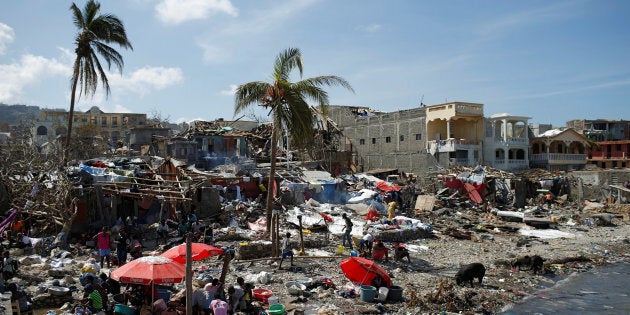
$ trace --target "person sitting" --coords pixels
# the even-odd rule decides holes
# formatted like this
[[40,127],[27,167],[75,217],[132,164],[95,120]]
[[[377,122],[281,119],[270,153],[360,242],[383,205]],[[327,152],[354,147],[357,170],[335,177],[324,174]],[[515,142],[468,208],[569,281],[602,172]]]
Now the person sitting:
[[410,254],[408,249],[402,243],[400,244],[396,244],[395,246],[394,257],[395,261],[400,261],[404,258],[407,257],[407,258],[410,264],[411,263]]
[[210,308],[212,311],[214,315],[226,315],[228,314],[229,306],[226,302],[220,299],[218,295],[216,295],[214,300],[212,300],[210,304]]
[[32,302],[30,297],[27,293],[20,289],[18,287],[15,283],[9,283],[7,287],[11,294],[11,302],[13,303],[17,301],[19,308],[22,313],[32,310]]
[[384,279],[379,275],[377,275],[372,279],[371,284],[371,286],[376,287],[374,288],[378,289],[383,286],[386,286]]
[[87,284],[84,288],[84,296],[83,301],[87,306],[92,313],[97,313],[103,309],[103,302],[101,294],[96,290],[92,284]]
[[16,247],[22,249],[32,248],[32,243],[31,238],[27,236],[22,233],[17,233]]
[[375,241],[374,244],[372,251],[372,259],[378,261],[383,260],[384,257],[385,262],[387,262],[389,257],[388,255],[389,249],[384,245],[382,241]]
[[1,265],[2,269],[2,273],[4,281],[6,281],[14,277],[16,274],[18,270],[18,261],[11,257],[9,251],[4,251]]

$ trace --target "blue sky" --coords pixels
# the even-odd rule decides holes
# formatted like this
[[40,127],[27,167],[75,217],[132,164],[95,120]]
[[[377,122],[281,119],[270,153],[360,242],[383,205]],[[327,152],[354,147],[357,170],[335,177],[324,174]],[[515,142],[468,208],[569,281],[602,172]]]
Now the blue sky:
[[[113,70],[109,76],[111,93],[107,99],[100,87],[94,98],[81,98],[77,110],[86,110],[95,104],[108,112],[133,112],[158,113],[174,122],[198,119],[235,118],[233,90],[237,85],[252,81],[269,81],[276,55],[290,46],[302,50],[305,78],[322,75],[338,75],[349,81],[356,93],[337,87],[327,89],[331,104],[366,106],[385,112],[417,107],[421,102],[430,105],[453,101],[484,103],[485,116],[501,113],[532,117],[530,122],[564,125],[567,120],[582,118],[630,119],[630,1],[594,0],[548,1],[454,1],[288,0],[284,1],[186,0],[140,0],[110,1],[102,0],[100,11],[118,16],[124,23],[134,51],[119,49],[126,63],[122,75]],[[69,108],[70,80],[76,32],[69,8],[73,1],[19,0],[0,3],[0,103],[35,105],[46,108]],[[263,118],[267,113],[258,110],[247,114]],[[74,1],[82,9],[86,1]]]

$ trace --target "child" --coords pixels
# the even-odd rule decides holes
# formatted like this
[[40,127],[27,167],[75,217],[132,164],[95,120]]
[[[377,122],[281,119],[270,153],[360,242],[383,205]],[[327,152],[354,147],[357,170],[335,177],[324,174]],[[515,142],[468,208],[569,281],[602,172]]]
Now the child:
[[283,261],[286,257],[290,257],[291,266],[293,266],[293,253],[290,242],[290,236],[291,236],[289,232],[287,232],[286,235],[285,239],[283,241],[281,260],[279,264],[278,269],[281,269],[281,266]]

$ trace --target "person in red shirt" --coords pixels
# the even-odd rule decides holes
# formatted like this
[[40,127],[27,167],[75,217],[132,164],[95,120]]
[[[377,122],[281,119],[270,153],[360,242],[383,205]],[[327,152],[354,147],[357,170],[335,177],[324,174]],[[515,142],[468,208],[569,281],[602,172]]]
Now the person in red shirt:
[[384,257],[385,262],[387,262],[389,258],[388,254],[389,250],[383,243],[382,241],[376,240],[375,242],[374,240],[374,245],[372,251],[372,256],[373,260],[383,260]]

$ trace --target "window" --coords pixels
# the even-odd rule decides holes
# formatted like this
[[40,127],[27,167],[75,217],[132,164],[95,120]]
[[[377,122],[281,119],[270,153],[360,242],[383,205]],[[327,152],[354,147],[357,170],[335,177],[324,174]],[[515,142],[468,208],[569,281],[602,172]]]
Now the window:
[[102,117],[101,120],[101,125],[104,127],[108,126],[107,125],[107,119],[106,117]]
[[376,144],[376,138],[372,138],[372,144]]
[[116,127],[117,125],[118,127],[118,120],[117,118],[119,117],[112,117],[112,126]]
[[399,137],[399,141],[402,141],[400,142],[404,141],[404,135],[400,135]]
[[422,135],[420,134],[415,134],[415,139],[418,140],[422,140]]
[[391,138],[392,137],[388,136],[385,138],[385,142],[387,143],[391,143]]
[[616,144],[616,151],[621,151],[622,149],[622,145],[620,144]]
[[365,139],[359,139],[359,144],[361,145],[365,145]]

